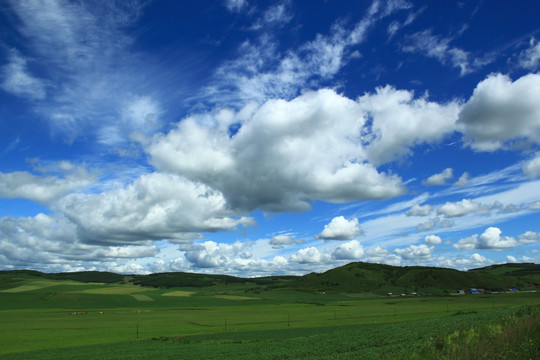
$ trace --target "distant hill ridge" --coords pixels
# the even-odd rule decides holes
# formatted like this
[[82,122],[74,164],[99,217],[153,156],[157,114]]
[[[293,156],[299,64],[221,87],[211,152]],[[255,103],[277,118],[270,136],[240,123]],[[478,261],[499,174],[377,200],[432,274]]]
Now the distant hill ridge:
[[128,281],[141,286],[166,287],[200,287],[225,286],[229,284],[252,283],[256,287],[267,289],[288,289],[323,292],[371,292],[376,294],[389,293],[402,293],[435,294],[454,293],[461,289],[480,288],[492,291],[503,291],[509,288],[526,289],[540,288],[540,265],[531,263],[509,264],[496,265],[464,271],[446,268],[415,266],[404,267],[360,262],[355,262],[320,273],[312,273],[302,276],[272,276],[252,278],[244,278],[226,275],[216,275],[180,272],[158,273],[146,275],[130,275],[93,271],[58,273],[50,274],[32,270],[20,270],[0,271],[0,276],[7,277],[28,276],[59,280],[72,280],[84,282],[119,283]]
[[411,266],[402,267],[358,262],[348,264],[319,274],[314,272],[298,278],[298,284],[300,288],[347,292],[389,292],[401,294],[418,293],[430,294],[453,293],[461,289],[480,288],[492,291],[503,291],[509,288],[532,289],[540,285],[540,265],[527,263],[523,264],[505,264],[465,271],[459,271],[454,269],[433,267]]

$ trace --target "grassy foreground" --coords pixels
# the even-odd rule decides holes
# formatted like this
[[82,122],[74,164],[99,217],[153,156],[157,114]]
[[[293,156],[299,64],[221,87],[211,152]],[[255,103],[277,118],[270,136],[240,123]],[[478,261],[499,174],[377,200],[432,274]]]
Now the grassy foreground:
[[[539,343],[539,316],[535,310],[540,302],[539,293],[523,293],[434,297],[383,297],[370,294],[330,294],[280,289],[250,290],[250,284],[239,284],[222,287],[162,289],[138,286],[128,283],[84,283],[71,280],[53,280],[27,276],[14,279],[4,279],[0,297],[0,359],[178,359],[346,359],[463,358],[454,355],[482,348],[493,348],[495,344],[508,344],[506,352],[513,355],[505,358],[534,358],[540,353],[535,345]],[[491,343],[483,343],[488,338]]]

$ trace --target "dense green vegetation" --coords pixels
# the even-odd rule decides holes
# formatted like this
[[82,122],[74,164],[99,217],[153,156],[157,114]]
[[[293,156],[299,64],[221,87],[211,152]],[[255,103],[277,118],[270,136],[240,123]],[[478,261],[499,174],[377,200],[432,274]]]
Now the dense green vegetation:
[[[93,272],[57,274],[47,274],[31,271],[0,272],[0,359],[150,359],[157,358],[224,359],[275,359],[450,358],[485,347],[504,344],[501,353],[510,354],[505,358],[522,358],[539,356],[540,318],[537,311],[540,293],[526,291],[475,295],[449,296],[446,289],[492,284],[492,290],[522,284],[522,289],[535,287],[534,264],[488,268],[467,272],[444,269],[414,267],[402,268],[372,264],[354,263],[320,274],[310,274],[303,277],[274,277],[251,279],[197,274],[175,273],[135,276]],[[393,297],[379,294],[393,288],[395,293],[437,293],[442,295]]]
[[521,280],[527,283],[540,284],[540,264],[525,263],[523,264],[510,264],[494,265],[482,268],[476,269],[471,270],[470,272],[478,272],[498,275],[502,275],[506,277],[513,277]]
[[[207,335],[160,337],[144,340],[125,341],[112,344],[91,345],[39,351],[9,354],[9,359],[15,360],[32,358],[47,359],[175,359],[183,358],[207,360],[214,359],[356,359],[405,359],[409,358],[440,359],[437,347],[438,340],[444,345],[447,338],[455,339],[455,329],[459,328],[463,334],[469,334],[480,327],[497,329],[497,319],[501,316],[511,317],[506,309],[478,314],[471,313],[437,319],[424,319],[390,323],[304,328],[288,328],[242,332],[224,332]],[[512,348],[516,357],[507,357],[512,359],[527,358],[519,355],[535,355],[539,354],[536,348],[530,345],[530,337],[527,343]],[[459,357],[460,359],[487,358],[479,356]],[[452,342],[453,350],[457,352],[457,341]],[[450,346],[443,345],[446,352]]]
[[[202,288],[216,286],[225,286],[237,284],[251,284],[253,289],[261,289],[269,287],[276,289],[288,288],[296,290],[326,292],[372,292],[376,294],[397,293],[441,294],[454,293],[461,289],[479,288],[491,291],[504,291],[510,288],[529,289],[540,288],[540,265],[530,263],[497,265],[466,271],[443,268],[414,266],[404,267],[368,263],[356,262],[321,273],[313,273],[302,276],[276,276],[253,278],[242,278],[226,275],[216,275],[175,272],[128,276],[106,272],[84,272],[49,274],[29,270],[7,271],[0,271],[0,289],[2,285],[2,275],[34,276],[57,280],[72,280],[84,282],[117,283],[129,281],[137,285],[159,288],[186,287]],[[13,277],[4,276],[5,279]]]
[[497,267],[465,272],[452,269],[442,268],[413,266],[409,267],[401,267],[377,264],[361,263],[353,263],[319,274],[315,273],[309,274],[298,279],[298,288],[309,289],[317,289],[321,291],[336,291],[365,292],[369,291],[381,294],[390,292],[399,294],[403,293],[408,294],[414,292],[420,294],[437,294],[454,293],[461,289],[479,288],[491,291],[504,291],[509,288],[528,289],[533,289],[540,284],[540,266],[533,264],[519,264],[521,267],[510,267],[516,271],[501,272]]
[[206,287],[220,285],[251,283],[258,285],[266,285],[279,284],[283,281],[295,279],[297,277],[291,276],[280,276],[253,278],[242,278],[225,275],[214,275],[178,272],[171,272],[169,273],[159,273],[147,275],[137,275],[133,276],[133,283],[139,285],[145,286],[162,287],[168,288],[173,287]]
[[10,279],[29,277],[39,277],[54,280],[71,280],[83,282],[88,282],[111,283],[122,282],[126,276],[124,275],[108,272],[90,271],[77,272],[57,273],[52,274],[44,273],[32,270],[14,270],[12,271],[0,271],[0,286]]
[[448,331],[431,338],[420,351],[415,351],[415,357],[419,359],[498,359],[540,359],[540,312],[538,307],[529,306],[521,309],[515,313],[505,316],[500,319],[488,322],[476,322],[472,325],[466,326],[461,325],[453,331]]

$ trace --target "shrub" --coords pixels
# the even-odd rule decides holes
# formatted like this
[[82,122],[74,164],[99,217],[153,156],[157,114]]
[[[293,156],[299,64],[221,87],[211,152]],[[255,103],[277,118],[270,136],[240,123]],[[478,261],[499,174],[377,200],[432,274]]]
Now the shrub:
[[540,358],[540,314],[538,307],[529,306],[518,310],[515,314],[510,315],[499,321],[457,330],[449,334],[442,334],[435,338],[431,338],[421,351],[415,354],[415,358],[428,359],[532,359]]

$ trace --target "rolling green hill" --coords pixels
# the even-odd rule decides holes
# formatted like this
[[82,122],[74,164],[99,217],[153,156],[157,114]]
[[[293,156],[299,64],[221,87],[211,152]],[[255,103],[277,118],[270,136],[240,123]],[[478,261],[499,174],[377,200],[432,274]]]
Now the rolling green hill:
[[[241,278],[219,275],[180,273],[167,273],[147,275],[128,275],[94,272],[52,274],[24,270],[0,272],[0,359],[76,359],[227,358],[261,359],[261,348],[268,352],[267,358],[321,358],[320,354],[327,354],[326,358],[358,358],[370,352],[365,358],[407,358],[411,351],[435,344],[433,334],[442,334],[436,344],[459,333],[467,336],[467,347],[473,330],[463,333],[465,326],[476,326],[484,320],[488,334],[499,334],[499,329],[508,328],[505,316],[516,319],[517,314],[533,316],[540,294],[524,292],[490,295],[403,297],[392,299],[383,296],[385,291],[427,294],[444,294],[445,289],[472,282],[475,286],[498,287],[522,281],[514,272],[525,272],[527,277],[535,276],[534,265],[486,268],[468,272],[428,267],[405,267],[360,263],[352,263],[320,274],[309,274],[301,277],[281,276],[258,278]],[[531,348],[538,337],[521,336]],[[512,358],[538,358],[517,353]],[[475,328],[473,334],[484,334],[482,329]],[[489,346],[501,341],[490,339]],[[520,342],[515,348],[524,349]],[[396,356],[389,356],[393,348]]]
[[295,287],[300,289],[321,291],[344,292],[373,292],[377,294],[390,293],[411,293],[434,294],[455,293],[460,289],[481,288],[493,291],[501,291],[514,286],[519,289],[533,287],[540,283],[535,280],[540,274],[540,266],[531,267],[526,264],[519,270],[501,273],[499,269],[485,269],[481,271],[467,271],[467,272],[444,268],[412,266],[408,267],[402,267],[358,262],[353,263],[321,273],[312,273],[299,278]]
[[540,288],[540,265],[527,263],[521,264],[503,264],[465,271],[444,268],[415,266],[403,267],[369,263],[355,262],[320,273],[312,273],[302,276],[275,276],[255,278],[243,278],[225,275],[214,275],[179,272],[160,273],[145,275],[124,275],[107,272],[97,272],[93,271],[50,274],[29,270],[0,271],[0,288],[4,289],[17,286],[21,278],[38,277],[53,280],[72,280],[81,282],[120,283],[128,281],[137,285],[157,288],[190,287],[194,288],[215,287],[225,288],[232,285],[251,284],[256,291],[275,289],[288,289],[321,292],[371,293],[379,295],[388,293],[405,294],[415,293],[422,294],[439,294],[454,293],[461,289],[480,288],[492,291],[503,291],[509,288],[527,289]]
[[489,266],[487,267],[470,270],[470,272],[479,273],[484,273],[502,275],[508,277],[516,278],[531,284],[535,284],[537,287],[540,283],[540,264],[528,263],[510,263],[508,264],[502,264]]
[[0,271],[0,276],[6,277],[6,275],[12,275],[13,278],[38,277],[54,280],[71,280],[83,282],[114,283],[122,282],[126,276],[110,272],[89,271],[58,273],[44,273],[33,270],[12,270],[10,271]]
[[164,287],[200,287],[221,286],[250,283],[257,285],[273,285],[280,284],[284,281],[295,279],[297,278],[293,276],[277,276],[253,278],[243,278],[226,275],[215,275],[191,273],[179,272],[170,272],[166,273],[158,273],[146,275],[134,275],[133,280],[134,284],[143,286]]

